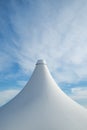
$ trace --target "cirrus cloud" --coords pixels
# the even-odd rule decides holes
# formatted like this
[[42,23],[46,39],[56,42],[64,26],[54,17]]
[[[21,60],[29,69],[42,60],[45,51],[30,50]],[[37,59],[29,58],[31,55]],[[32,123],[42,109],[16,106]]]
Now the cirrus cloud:
[[16,89],[9,89],[11,90],[6,90],[0,91],[0,106],[4,105],[6,103],[19,93],[20,90]]

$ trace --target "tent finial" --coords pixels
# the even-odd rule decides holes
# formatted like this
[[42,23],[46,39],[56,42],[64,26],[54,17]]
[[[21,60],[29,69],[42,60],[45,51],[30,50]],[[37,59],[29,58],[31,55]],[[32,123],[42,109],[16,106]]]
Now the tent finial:
[[43,64],[43,65],[46,64],[46,61],[42,59],[39,59],[36,64],[36,65]]

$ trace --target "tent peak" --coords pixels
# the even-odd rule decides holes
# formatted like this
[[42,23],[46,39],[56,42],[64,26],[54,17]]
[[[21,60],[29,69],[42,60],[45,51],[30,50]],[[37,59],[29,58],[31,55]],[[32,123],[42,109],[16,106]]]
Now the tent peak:
[[39,64],[46,65],[46,61],[42,59],[39,59],[36,64],[37,65],[41,65]]

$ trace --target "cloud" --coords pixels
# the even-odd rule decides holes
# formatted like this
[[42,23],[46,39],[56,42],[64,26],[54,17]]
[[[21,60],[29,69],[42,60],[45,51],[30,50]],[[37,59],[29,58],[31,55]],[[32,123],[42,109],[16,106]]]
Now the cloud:
[[73,94],[72,98],[76,100],[82,99],[86,99],[87,101],[87,88],[85,87],[86,88],[82,87],[78,87],[80,88],[72,88],[71,90],[72,96]]
[[4,105],[6,103],[19,93],[20,90],[16,89],[8,89],[10,90],[6,90],[0,91],[0,106]]
[[84,106],[87,107],[87,87],[79,87],[77,88],[71,88],[71,92],[70,96],[71,98],[79,103]]
[[19,80],[18,82],[17,80],[17,84],[20,86],[24,87],[26,85],[27,81],[23,80]]
[[[28,74],[33,70],[35,62],[40,58],[46,59],[47,62],[50,70],[55,78],[57,82],[69,82],[67,83],[77,82],[80,80],[82,80],[87,77],[87,57],[86,59],[87,52],[87,48],[86,44],[87,40],[86,36],[87,32],[86,25],[87,27],[87,18],[86,14],[87,10],[87,4],[86,0],[80,1],[77,0],[73,1],[68,1],[61,0],[63,1],[57,0],[59,1],[53,0],[43,1],[37,0],[37,2],[29,0],[21,1],[12,0],[10,4],[10,10],[11,12],[8,17],[9,17],[9,21],[6,22],[10,22],[12,32],[11,41],[9,41],[9,44],[7,43],[3,53],[4,56],[4,52],[7,52],[8,60],[9,58],[12,63],[17,63],[20,67],[21,71],[27,75]],[[3,56],[4,60],[5,61],[1,61],[2,67],[1,71],[5,69],[4,65],[6,60]],[[7,64],[10,68],[9,62],[8,61]]]
[[[60,73],[61,77],[58,78],[62,80],[60,81],[72,82],[76,80],[77,78],[77,81],[80,80],[86,76],[87,76],[86,66],[87,62],[86,57],[87,53],[86,40],[86,27],[85,29],[86,23],[86,11],[87,3],[84,4],[84,1],[79,3],[77,2],[69,5],[67,9],[66,4],[65,7],[60,9],[61,13],[59,13],[59,9],[54,7],[52,6],[54,5],[50,5],[50,2],[46,3],[44,1],[44,3],[43,7],[42,4],[41,3],[36,5],[34,10],[31,9],[32,13],[32,16],[34,13],[34,16],[29,17],[29,15],[26,11],[26,16],[24,20],[23,21],[22,17],[16,14],[15,20],[13,18],[14,23],[13,23],[16,28],[17,33],[22,37],[21,40],[21,44],[20,51],[17,51],[16,55],[17,53],[18,62],[24,72],[27,72],[32,69],[33,64],[39,57],[42,58],[46,59],[49,64],[49,69],[50,67],[51,72],[56,73]],[[41,7],[37,10],[37,6],[40,6],[41,5]],[[44,9],[45,6],[49,8]],[[26,23],[26,24],[23,28],[24,23]],[[55,14],[52,12],[56,11]],[[20,13],[20,10],[17,11]],[[32,21],[32,23],[29,22]],[[19,16],[20,18],[17,17]]]
[[[9,56],[7,54],[0,52],[0,71],[4,71],[4,69],[8,69],[11,65],[11,60]],[[7,64],[6,65],[6,63],[7,63]]]

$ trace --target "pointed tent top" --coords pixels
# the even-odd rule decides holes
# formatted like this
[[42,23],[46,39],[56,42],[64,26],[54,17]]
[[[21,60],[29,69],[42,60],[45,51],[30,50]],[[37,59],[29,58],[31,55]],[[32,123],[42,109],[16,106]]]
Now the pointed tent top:
[[55,130],[61,129],[59,130],[87,130],[87,111],[79,105],[73,101],[67,96],[62,91],[57,85],[50,74],[50,73],[46,65],[46,61],[44,60],[38,60],[36,64],[36,67],[29,81],[26,85],[24,89],[12,100],[6,105],[4,106],[0,109],[0,126],[1,130],[52,130],[56,129]]
[[42,59],[41,59],[37,61],[36,65],[43,64],[41,65],[46,65],[46,61]]

